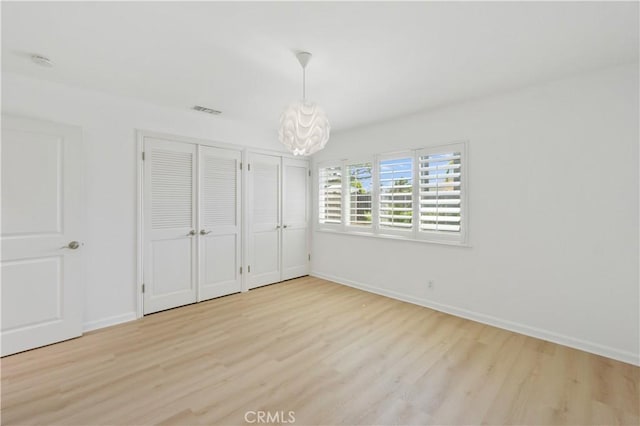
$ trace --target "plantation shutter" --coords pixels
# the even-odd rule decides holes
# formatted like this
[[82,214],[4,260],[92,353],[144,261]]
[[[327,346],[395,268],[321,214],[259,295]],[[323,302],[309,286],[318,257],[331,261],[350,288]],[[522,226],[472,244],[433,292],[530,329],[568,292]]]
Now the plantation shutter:
[[420,206],[419,210],[420,224],[419,230],[427,232],[461,233],[462,215],[462,168],[463,152],[462,147],[453,147],[450,151],[429,152],[425,150],[421,151],[418,159],[420,184],[419,189]]
[[347,174],[349,177],[349,208],[347,222],[348,225],[363,227],[370,227],[372,223],[372,163],[362,163],[360,164],[347,165]]
[[319,169],[319,208],[318,215],[320,224],[338,224],[342,223],[342,167],[338,164],[337,166],[323,167]]
[[408,230],[412,229],[413,203],[413,157],[409,156],[405,157],[388,159],[382,159],[379,164],[379,222],[380,228],[394,229],[399,230]]

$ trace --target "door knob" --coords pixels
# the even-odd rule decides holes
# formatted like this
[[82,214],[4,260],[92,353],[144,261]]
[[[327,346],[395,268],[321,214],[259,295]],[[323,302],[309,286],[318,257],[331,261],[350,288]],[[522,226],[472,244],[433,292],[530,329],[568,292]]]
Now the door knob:
[[200,235],[206,235],[211,233],[213,231],[205,231],[205,229],[203,229],[200,231]]
[[289,226],[287,225],[283,225],[283,228],[287,228]]
[[66,248],[74,250],[79,248],[80,247],[80,243],[77,241],[70,241],[67,246],[66,246],[62,248]]
[[195,230],[191,230],[187,235],[188,236],[192,236],[196,235],[196,231]]
[[276,229],[280,229],[281,226],[280,225],[276,225]]

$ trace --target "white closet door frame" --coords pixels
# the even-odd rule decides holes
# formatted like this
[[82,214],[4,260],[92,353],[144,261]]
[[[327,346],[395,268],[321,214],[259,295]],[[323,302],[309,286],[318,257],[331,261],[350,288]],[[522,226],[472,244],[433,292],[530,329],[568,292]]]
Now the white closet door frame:
[[[142,287],[144,280],[143,250],[144,246],[144,162],[142,157],[144,150],[144,137],[161,138],[213,147],[240,150],[242,154],[241,189],[242,200],[241,204],[242,226],[242,264],[243,272],[241,278],[241,288],[244,293],[249,290],[247,282],[248,236],[248,213],[247,168],[249,152],[277,156],[284,158],[301,159],[290,154],[280,151],[251,148],[237,144],[232,144],[197,138],[193,138],[141,129],[136,129],[137,183],[137,245],[136,302],[136,318],[143,318],[143,300]],[[309,203],[308,208],[312,208],[311,201],[312,188],[308,188],[309,194]],[[308,237],[310,242],[311,226],[308,226]]]
[[[262,149],[250,148],[245,148],[243,152],[243,161],[242,176],[243,188],[242,195],[243,227],[242,231],[243,235],[242,255],[243,261],[243,271],[242,291],[246,292],[250,290],[248,280],[248,270],[250,255],[249,243],[250,233],[250,213],[249,208],[250,204],[249,183],[249,167],[251,154],[261,154],[290,159],[295,159],[300,160],[300,158],[288,153]],[[310,240],[310,228],[307,236],[309,242]],[[310,187],[307,191],[311,191]]]
[[[255,170],[253,154],[266,155],[273,158],[279,165],[278,179],[280,184],[278,194],[278,216],[275,224],[279,228],[272,230],[278,234],[277,250],[279,257],[278,261],[279,273],[277,279],[275,277],[258,279],[251,275],[257,271],[250,263],[254,261],[252,252],[255,248],[252,243],[254,229],[250,212],[252,205],[252,176],[246,180],[248,188],[245,203],[247,216],[245,222],[247,224],[245,250],[245,258],[252,270],[248,272],[246,278],[247,288],[254,288],[309,274],[310,260],[310,216],[310,179],[309,175],[310,165],[308,160],[297,157],[268,152],[251,151],[248,153],[247,160],[252,169],[246,173],[252,174]],[[306,190],[304,203],[305,207],[304,220],[294,220],[285,213],[286,192],[287,166],[300,167],[303,171],[304,186]],[[303,230],[305,240],[302,248],[298,247],[300,258],[296,265],[285,265],[285,238],[290,243],[294,243],[297,239],[292,234]],[[261,231],[269,232],[269,228]]]
[[[241,189],[242,205],[241,216],[245,219],[244,204],[246,197],[245,190],[246,172],[246,147],[214,141],[163,133],[140,129],[136,131],[137,181],[137,241],[136,245],[137,249],[136,270],[136,317],[141,319],[144,315],[144,295],[142,291],[144,280],[144,225],[145,221],[144,210],[144,171],[145,163],[143,159],[144,149],[144,138],[150,138],[167,139],[173,141],[233,150],[240,151],[243,165]],[[241,287],[242,291],[247,291],[245,283],[246,271],[244,247],[242,250],[242,259],[243,273],[241,277]],[[246,244],[244,237],[246,226],[243,222],[242,229],[243,236],[242,240],[243,248]]]

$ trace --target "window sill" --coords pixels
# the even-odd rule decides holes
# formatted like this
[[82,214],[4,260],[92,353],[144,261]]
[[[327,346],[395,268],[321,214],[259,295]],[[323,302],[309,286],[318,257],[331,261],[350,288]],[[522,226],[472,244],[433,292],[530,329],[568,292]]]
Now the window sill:
[[319,228],[315,228],[313,231],[330,234],[351,236],[383,239],[387,239],[417,243],[442,245],[469,248],[473,247],[469,243],[465,243],[452,241],[442,241],[423,239],[408,238],[400,235],[382,234],[374,234],[369,232],[347,231]]

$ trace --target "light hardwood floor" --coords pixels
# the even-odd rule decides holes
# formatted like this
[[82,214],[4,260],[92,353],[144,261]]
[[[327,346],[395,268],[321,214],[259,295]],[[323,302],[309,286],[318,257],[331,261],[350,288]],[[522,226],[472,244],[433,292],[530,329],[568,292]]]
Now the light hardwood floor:
[[2,424],[120,425],[129,424],[244,424],[246,411],[285,412],[294,411],[295,424],[519,424],[538,425],[639,424],[639,368],[626,364],[325,281],[307,277],[152,315],[137,321],[93,332],[80,338],[2,359]]

